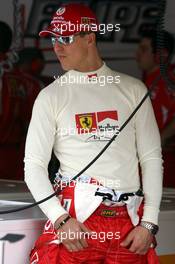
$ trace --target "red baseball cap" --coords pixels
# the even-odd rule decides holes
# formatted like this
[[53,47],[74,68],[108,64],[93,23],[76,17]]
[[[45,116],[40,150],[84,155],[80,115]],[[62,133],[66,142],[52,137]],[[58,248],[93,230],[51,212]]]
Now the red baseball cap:
[[49,36],[47,35],[62,36],[68,36],[73,35],[80,32],[97,31],[98,31],[98,25],[96,16],[91,9],[87,6],[83,4],[77,3],[72,3],[68,4],[62,5],[61,6],[54,14],[50,24],[49,27],[43,30],[39,33],[39,36],[44,37]]

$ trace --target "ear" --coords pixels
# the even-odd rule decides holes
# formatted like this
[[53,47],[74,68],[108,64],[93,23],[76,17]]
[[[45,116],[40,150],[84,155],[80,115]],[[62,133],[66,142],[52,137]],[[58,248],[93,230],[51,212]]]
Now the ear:
[[96,37],[95,33],[92,32],[92,33],[87,34],[88,44],[89,45],[94,45],[96,42]]
[[[164,62],[166,62],[168,58],[168,54],[169,56],[167,49],[165,49],[165,48],[161,50],[161,55],[163,59]],[[160,64],[160,52],[157,51],[155,55],[155,60],[156,64]]]

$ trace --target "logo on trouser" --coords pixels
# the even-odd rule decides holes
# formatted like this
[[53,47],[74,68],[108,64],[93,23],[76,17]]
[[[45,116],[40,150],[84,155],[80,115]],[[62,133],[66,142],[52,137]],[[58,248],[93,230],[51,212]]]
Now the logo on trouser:
[[117,213],[115,210],[103,209],[102,211],[101,209],[100,215],[106,217],[114,217],[118,214]]

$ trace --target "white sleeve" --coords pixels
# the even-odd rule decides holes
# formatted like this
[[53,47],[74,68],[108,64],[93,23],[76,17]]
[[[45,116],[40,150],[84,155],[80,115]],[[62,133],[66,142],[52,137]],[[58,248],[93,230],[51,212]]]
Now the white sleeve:
[[[50,101],[48,94],[43,91],[42,90],[34,104],[31,121],[29,127],[26,141],[25,154],[25,160],[24,158],[25,166],[25,181],[33,196],[36,201],[38,201],[52,194],[54,191],[48,176],[48,164],[50,160],[56,131],[56,122],[52,104]],[[40,204],[40,208],[51,221],[54,224],[58,217],[66,213],[67,213],[61,205],[57,197],[54,197],[44,203]]]
[[[136,141],[139,160],[141,166],[142,176],[142,180],[144,195],[144,212],[142,220],[151,222],[157,224],[160,205],[162,194],[162,181],[163,175],[162,160],[161,147],[160,136],[156,121],[151,102],[149,96],[141,107],[136,115]],[[137,100],[137,105],[146,93],[147,89],[141,81],[136,93],[138,93]]]

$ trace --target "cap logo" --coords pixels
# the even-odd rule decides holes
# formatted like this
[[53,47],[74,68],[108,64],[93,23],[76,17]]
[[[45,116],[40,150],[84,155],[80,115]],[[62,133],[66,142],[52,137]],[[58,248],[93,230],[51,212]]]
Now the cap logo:
[[91,24],[96,24],[96,20],[94,18],[86,17],[81,17],[81,22],[82,24],[86,24],[90,25]]
[[65,12],[66,8],[64,7],[60,7],[56,12],[57,15],[60,16]]
[[90,24],[90,18],[86,17],[82,17],[81,19],[81,23],[84,24]]

